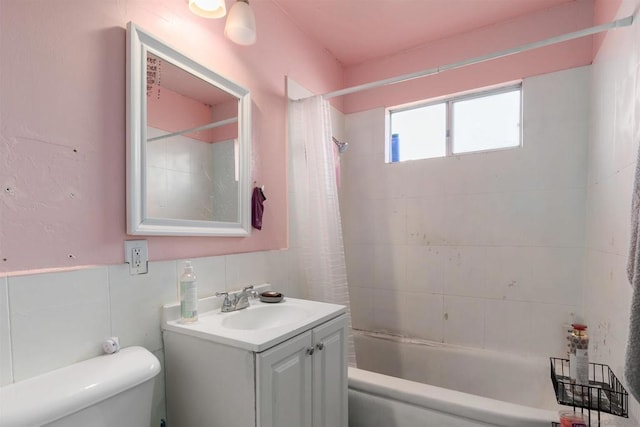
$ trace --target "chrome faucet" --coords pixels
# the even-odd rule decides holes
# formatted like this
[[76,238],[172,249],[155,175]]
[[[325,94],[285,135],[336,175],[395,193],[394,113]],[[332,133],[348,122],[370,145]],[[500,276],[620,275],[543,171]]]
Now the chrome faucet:
[[249,307],[249,298],[257,298],[258,293],[253,286],[248,286],[239,291],[231,292],[216,292],[215,295],[219,297],[224,296],[225,298],[221,307],[221,312],[230,312],[240,310]]

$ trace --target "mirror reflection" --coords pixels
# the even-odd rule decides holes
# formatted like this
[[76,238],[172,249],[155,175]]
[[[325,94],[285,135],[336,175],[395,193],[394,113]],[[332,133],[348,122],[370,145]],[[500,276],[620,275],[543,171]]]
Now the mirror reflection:
[[238,117],[239,99],[148,51],[146,92],[147,110],[146,171],[147,192],[146,197],[147,217],[215,221],[236,221],[238,217]]

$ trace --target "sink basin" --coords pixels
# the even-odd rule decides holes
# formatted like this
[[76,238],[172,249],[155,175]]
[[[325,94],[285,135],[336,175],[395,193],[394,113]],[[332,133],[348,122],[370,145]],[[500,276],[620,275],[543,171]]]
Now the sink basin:
[[267,305],[255,306],[228,314],[222,321],[220,325],[226,328],[244,330],[257,330],[274,328],[302,321],[310,315],[308,311],[298,306],[284,305]]
[[346,312],[346,307],[339,305],[293,298],[288,297],[279,303],[267,303],[256,300],[250,300],[250,307],[237,311],[226,313],[220,311],[221,299],[216,297],[209,297],[199,300],[199,321],[192,323],[181,323],[180,318],[180,307],[177,303],[164,307],[163,320],[163,330],[167,332],[193,336],[216,343],[257,352],[261,352],[275,345],[342,314]]

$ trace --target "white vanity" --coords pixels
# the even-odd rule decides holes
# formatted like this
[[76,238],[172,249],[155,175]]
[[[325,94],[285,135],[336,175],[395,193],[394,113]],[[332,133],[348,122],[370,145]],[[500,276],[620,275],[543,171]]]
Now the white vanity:
[[228,427],[347,427],[347,324],[344,306],[290,298],[286,298],[281,303],[271,304],[252,300],[249,308],[227,313],[220,312],[219,299],[201,299],[200,310],[206,309],[196,324],[180,324],[175,307],[165,307],[163,326],[167,396],[168,425],[183,427],[223,426]]

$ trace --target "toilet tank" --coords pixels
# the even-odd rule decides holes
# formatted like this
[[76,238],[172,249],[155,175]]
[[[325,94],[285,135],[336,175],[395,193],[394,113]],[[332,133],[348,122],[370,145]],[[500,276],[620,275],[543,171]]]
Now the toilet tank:
[[31,427],[36,426],[65,427],[104,427],[108,426],[129,427],[149,427],[154,383],[153,379],[160,371],[160,363],[154,355],[144,348],[133,346],[110,355],[104,355],[87,360],[0,388],[0,427]]

